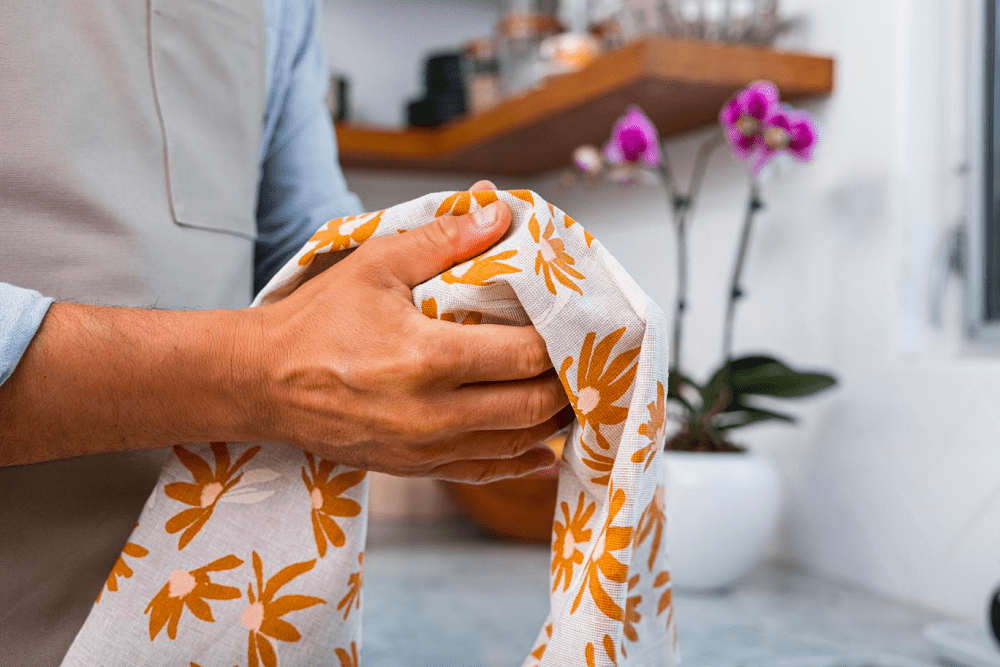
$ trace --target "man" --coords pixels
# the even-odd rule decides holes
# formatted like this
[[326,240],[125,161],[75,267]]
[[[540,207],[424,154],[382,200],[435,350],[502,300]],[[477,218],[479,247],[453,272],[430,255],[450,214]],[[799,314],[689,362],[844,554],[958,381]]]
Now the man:
[[277,304],[246,311],[251,294],[328,218],[360,211],[336,165],[332,128],[321,101],[327,77],[318,34],[318,0],[193,0],[139,3],[122,0],[75,0],[62,3],[10,3],[0,25],[0,228],[0,417],[0,651],[4,665],[57,665],[79,629],[154,483],[168,444],[217,440],[284,441],[340,463],[395,474],[479,481],[524,474],[553,463],[552,453],[535,444],[559,428],[566,401],[539,336],[530,328],[457,325],[425,318],[411,305],[409,288],[490,247],[508,227],[511,212],[499,203],[467,216],[440,219],[405,235],[370,242]]

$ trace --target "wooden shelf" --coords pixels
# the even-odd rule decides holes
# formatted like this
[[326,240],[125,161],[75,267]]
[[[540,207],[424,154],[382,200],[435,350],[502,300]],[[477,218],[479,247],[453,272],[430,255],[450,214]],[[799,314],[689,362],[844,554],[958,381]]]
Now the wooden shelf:
[[785,99],[792,100],[826,94],[832,91],[834,62],[831,58],[759,48],[653,37],[640,40],[602,56],[582,71],[549,79],[540,87],[484,112],[435,129],[384,129],[345,124],[337,127],[341,165],[348,167],[458,172],[479,175],[528,175],[569,164],[573,148],[585,143],[599,144],[607,140],[612,125],[630,103],[638,103],[653,120],[664,137],[715,122],[721,106],[735,91],[758,79],[774,81]]

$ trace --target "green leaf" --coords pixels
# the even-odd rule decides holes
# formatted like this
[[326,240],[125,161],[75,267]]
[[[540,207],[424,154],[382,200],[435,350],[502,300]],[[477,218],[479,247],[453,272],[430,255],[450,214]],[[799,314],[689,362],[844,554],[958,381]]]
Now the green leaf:
[[793,424],[797,421],[795,417],[787,414],[752,406],[740,406],[736,409],[731,409],[716,416],[713,421],[712,427],[719,432],[756,423],[775,420]]
[[[728,383],[734,394],[733,399],[737,400],[742,395],[755,395],[785,398],[796,398],[812,395],[836,385],[836,378],[831,375],[820,372],[801,372],[793,369],[778,359],[764,355],[752,355],[732,360],[729,369]],[[709,391],[716,395],[726,386],[726,364],[718,369],[704,389],[703,394],[708,401]]]

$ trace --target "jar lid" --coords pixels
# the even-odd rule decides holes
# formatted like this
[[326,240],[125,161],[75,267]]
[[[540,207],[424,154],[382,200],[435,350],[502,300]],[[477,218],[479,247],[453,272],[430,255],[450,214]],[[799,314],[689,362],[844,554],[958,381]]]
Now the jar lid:
[[465,43],[463,50],[466,55],[472,58],[486,60],[495,58],[497,54],[497,50],[495,40],[490,37],[484,37],[471,40]]
[[502,18],[498,26],[498,33],[504,37],[512,39],[542,38],[562,31],[562,26],[554,16],[537,13],[511,13]]

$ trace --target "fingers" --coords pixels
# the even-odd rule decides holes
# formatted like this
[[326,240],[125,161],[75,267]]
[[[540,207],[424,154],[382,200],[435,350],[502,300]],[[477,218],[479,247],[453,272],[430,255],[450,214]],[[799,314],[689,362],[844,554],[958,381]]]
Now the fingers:
[[510,225],[512,211],[504,202],[495,202],[487,206],[462,216],[444,216],[404,234],[369,241],[358,250],[359,255],[385,268],[401,282],[411,288],[447,270],[456,264],[482,253],[500,239]]
[[533,326],[480,325],[474,326],[464,326],[451,322],[427,320],[427,338],[423,346],[430,358],[427,367],[428,372],[454,382],[453,386],[481,382],[498,382],[534,378],[553,367],[544,340]]
[[570,403],[561,384],[554,371],[535,378],[512,382],[471,385],[460,388],[454,392],[454,397],[449,406],[452,413],[451,420],[459,430],[505,430],[531,428],[550,419]]
[[443,465],[433,470],[430,476],[438,479],[475,484],[482,484],[508,478],[521,477],[553,466],[557,460],[553,450],[543,445],[532,449],[516,458],[485,461],[462,461]]
[[476,191],[481,191],[496,190],[497,186],[492,182],[488,180],[480,180],[475,183],[469,190],[473,192]]
[[572,410],[564,409],[551,418],[540,424],[529,428],[513,430],[470,432],[444,443],[448,453],[441,456],[441,462],[505,459],[515,458],[527,452],[543,443],[572,422],[573,416]]

